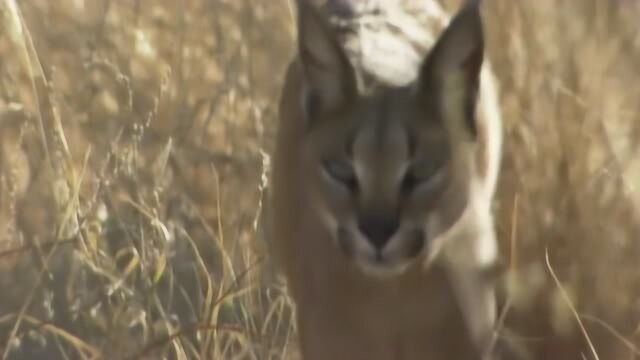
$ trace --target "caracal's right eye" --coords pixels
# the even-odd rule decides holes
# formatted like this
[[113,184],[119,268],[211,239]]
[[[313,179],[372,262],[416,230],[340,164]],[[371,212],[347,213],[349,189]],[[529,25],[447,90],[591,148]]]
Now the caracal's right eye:
[[323,163],[323,170],[328,177],[332,180],[342,185],[348,189],[352,192],[356,192],[358,185],[357,177],[355,171],[355,170],[350,162],[343,160],[336,160],[332,159],[330,160],[325,160]]

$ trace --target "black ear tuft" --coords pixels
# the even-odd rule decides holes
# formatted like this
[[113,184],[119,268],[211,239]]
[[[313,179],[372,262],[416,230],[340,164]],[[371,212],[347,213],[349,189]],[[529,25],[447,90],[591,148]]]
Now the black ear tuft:
[[312,118],[316,116],[321,112],[328,112],[336,109],[357,92],[355,73],[342,47],[325,16],[320,11],[304,0],[298,0],[298,54],[302,68],[306,88],[303,100],[305,111]]
[[452,20],[439,39],[423,64],[419,77],[419,96],[435,98],[444,121],[455,122],[464,126],[464,130],[474,137],[478,134],[475,119],[475,110],[480,82],[480,76],[484,55],[484,36],[479,6],[480,0],[472,0],[467,3]]

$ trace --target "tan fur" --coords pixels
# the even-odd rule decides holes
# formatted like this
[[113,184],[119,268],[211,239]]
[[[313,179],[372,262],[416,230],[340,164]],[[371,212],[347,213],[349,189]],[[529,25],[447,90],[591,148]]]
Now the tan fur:
[[[490,341],[495,315],[493,284],[483,277],[484,269],[493,265],[496,255],[494,231],[490,209],[499,164],[500,136],[499,113],[493,112],[494,118],[480,117],[477,122],[478,134],[475,138],[468,133],[463,122],[462,105],[466,78],[447,68],[448,63],[435,61],[431,68],[443,97],[438,116],[417,109],[425,100],[428,108],[437,96],[412,100],[418,90],[413,86],[403,88],[382,86],[373,93],[349,96],[349,66],[341,63],[340,51],[335,52],[331,41],[316,36],[324,25],[320,23],[301,38],[302,50],[309,50],[311,61],[298,58],[288,67],[280,103],[280,119],[272,162],[269,196],[266,206],[267,233],[277,263],[283,271],[296,304],[301,348],[305,360],[323,359],[356,360],[481,359]],[[446,159],[446,165],[423,185],[403,196],[398,195],[398,186],[415,161],[416,156],[425,166]],[[363,233],[362,218],[385,221],[399,216],[397,228],[377,254]],[[357,189],[350,192],[328,176],[324,161],[338,159],[338,173],[344,172],[342,162],[347,162],[357,181]],[[329,110],[306,114],[305,98],[310,86],[317,86]],[[443,53],[465,52],[465,39],[459,43],[445,44]],[[416,233],[423,233],[426,245],[415,253]],[[410,154],[409,138],[414,135],[417,156]],[[483,71],[481,88],[484,93],[488,79]],[[440,121],[422,120],[432,115]],[[382,257],[380,261],[372,259],[374,253]],[[309,15],[306,21],[318,21]],[[368,221],[374,228],[380,224]]]

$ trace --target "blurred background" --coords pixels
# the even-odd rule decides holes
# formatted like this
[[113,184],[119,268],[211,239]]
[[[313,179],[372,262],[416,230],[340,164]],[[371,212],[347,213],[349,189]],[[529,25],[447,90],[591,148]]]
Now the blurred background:
[[[276,122],[276,106],[285,67],[293,56],[294,0],[156,0],[0,0],[0,355],[6,359],[297,359],[292,305],[267,256],[257,225]],[[634,0],[540,0],[534,1],[486,0],[483,7],[489,57],[498,80],[505,127],[505,154],[495,210],[502,254],[509,270],[502,280],[503,308],[500,331],[533,359],[640,359],[640,79],[640,4]],[[442,7],[454,12],[462,1],[443,0]]]

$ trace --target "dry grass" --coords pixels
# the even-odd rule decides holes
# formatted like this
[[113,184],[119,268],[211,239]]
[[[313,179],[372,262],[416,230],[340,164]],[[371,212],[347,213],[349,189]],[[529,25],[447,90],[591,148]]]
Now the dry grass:
[[[275,122],[275,103],[284,68],[291,53],[291,14],[286,1],[172,1],[0,0],[0,310],[0,353],[3,359],[269,359],[292,358],[295,346],[290,302],[280,283],[274,282],[271,266],[255,229],[265,165]],[[505,316],[505,333],[539,359],[640,359],[640,276],[636,269],[640,251],[640,162],[637,157],[640,134],[640,29],[637,25],[640,5],[632,0],[531,1],[491,0],[485,10],[491,57],[501,84],[507,146],[496,211],[501,243],[512,270],[504,280],[511,305]]]

